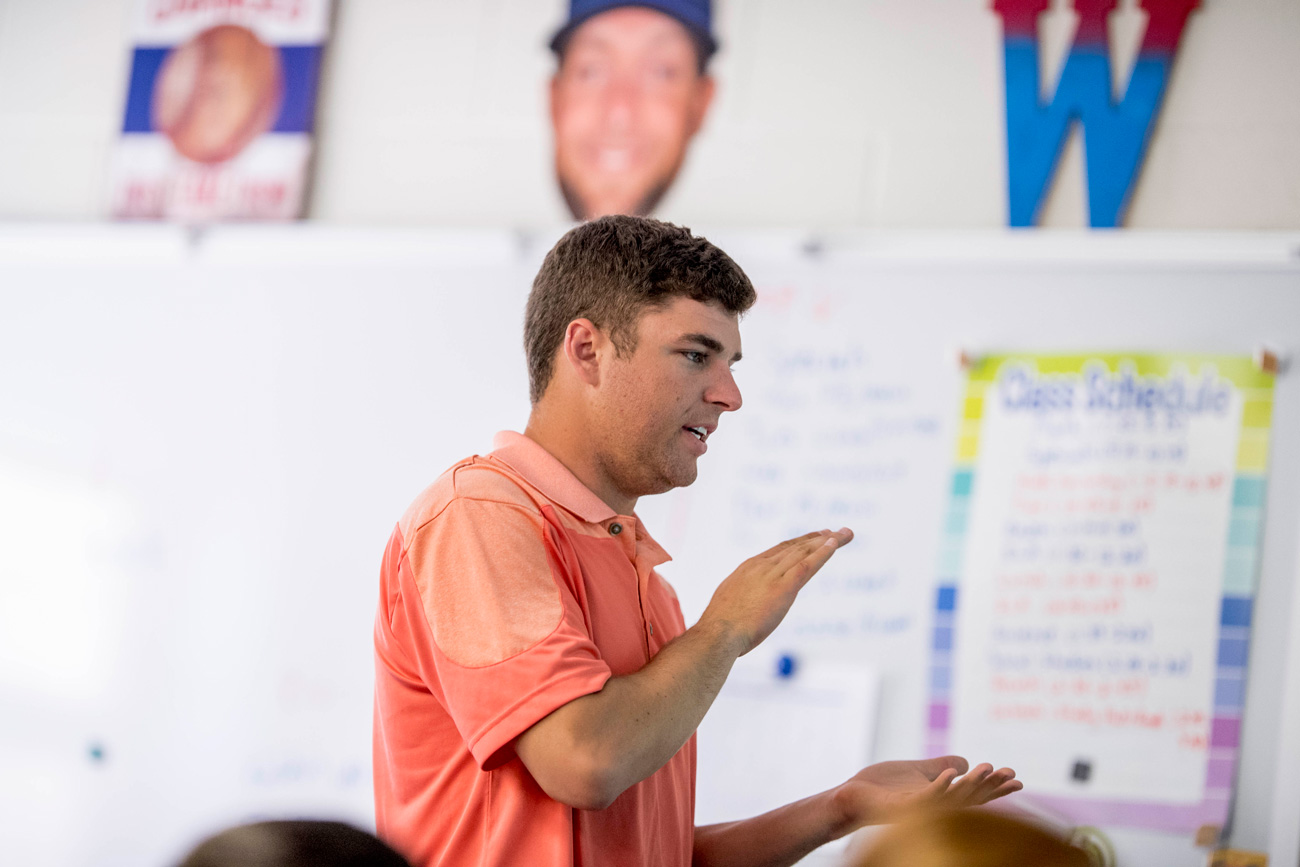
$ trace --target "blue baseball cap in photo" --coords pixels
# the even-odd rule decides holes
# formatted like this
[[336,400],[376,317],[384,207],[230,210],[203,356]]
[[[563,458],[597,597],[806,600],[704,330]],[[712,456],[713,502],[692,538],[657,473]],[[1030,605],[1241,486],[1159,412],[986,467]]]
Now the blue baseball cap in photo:
[[701,52],[701,62],[706,60],[719,48],[712,32],[711,0],[638,0],[632,3],[625,0],[570,0],[568,20],[550,41],[550,48],[558,54],[562,52],[565,44],[576,28],[594,16],[613,9],[632,6],[648,8],[670,16],[685,26],[699,45]]

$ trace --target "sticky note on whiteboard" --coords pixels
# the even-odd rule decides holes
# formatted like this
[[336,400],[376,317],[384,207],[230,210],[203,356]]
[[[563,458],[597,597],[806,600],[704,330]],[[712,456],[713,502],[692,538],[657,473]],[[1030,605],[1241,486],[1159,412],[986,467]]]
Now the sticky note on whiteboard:
[[748,656],[739,661],[698,731],[698,758],[696,823],[701,825],[747,818],[839,784],[870,762],[879,689],[879,673],[867,666],[800,659],[791,674],[782,676],[775,657],[752,659]]

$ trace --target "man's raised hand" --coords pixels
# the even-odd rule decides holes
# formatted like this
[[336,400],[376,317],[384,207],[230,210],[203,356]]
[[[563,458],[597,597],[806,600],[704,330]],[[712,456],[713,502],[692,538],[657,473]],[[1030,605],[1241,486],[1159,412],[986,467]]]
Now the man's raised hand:
[[741,655],[750,651],[765,639],[783,619],[801,589],[838,549],[853,539],[853,533],[847,527],[837,531],[823,530],[785,541],[747,560],[720,584],[700,620],[700,624],[713,623],[733,631],[739,642]]
[[925,760],[884,762],[867,767],[835,790],[835,801],[843,813],[849,831],[868,824],[889,822],[916,808],[960,808],[978,806],[1020,790],[1023,786],[1009,767],[996,770],[986,762],[968,772],[968,762],[960,756],[945,756]]

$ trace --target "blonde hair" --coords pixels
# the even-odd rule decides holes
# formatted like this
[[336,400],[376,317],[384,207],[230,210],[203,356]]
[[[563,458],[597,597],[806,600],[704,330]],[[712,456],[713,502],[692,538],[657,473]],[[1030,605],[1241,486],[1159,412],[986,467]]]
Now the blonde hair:
[[882,831],[850,859],[846,867],[1091,867],[1086,853],[1039,826],[988,810],[961,810],[957,811],[917,813]]

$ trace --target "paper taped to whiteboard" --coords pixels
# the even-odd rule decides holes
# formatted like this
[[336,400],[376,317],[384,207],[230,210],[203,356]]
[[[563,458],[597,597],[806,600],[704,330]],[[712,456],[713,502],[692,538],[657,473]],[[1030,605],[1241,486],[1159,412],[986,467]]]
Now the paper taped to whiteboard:
[[790,676],[781,676],[777,658],[740,659],[699,729],[696,824],[702,825],[751,817],[842,783],[870,761],[875,727],[879,674],[868,666],[800,659]]

